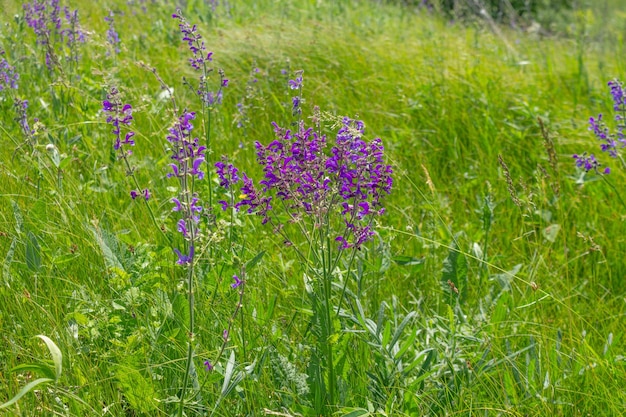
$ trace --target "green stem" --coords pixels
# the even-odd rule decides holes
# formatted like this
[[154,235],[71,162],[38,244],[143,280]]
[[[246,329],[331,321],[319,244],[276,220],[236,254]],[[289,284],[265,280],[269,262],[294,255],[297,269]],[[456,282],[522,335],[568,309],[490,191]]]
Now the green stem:
[[[330,405],[335,405],[335,378],[332,341],[333,335],[332,314],[331,309],[332,277],[331,263],[332,259],[331,254],[330,240],[327,236],[326,248],[329,254],[322,253],[323,271],[323,284],[325,316],[326,323],[325,330],[322,334],[324,338],[323,343],[328,369],[328,397]],[[324,251],[324,246],[322,246],[322,251]]]
[[187,280],[188,290],[189,314],[189,330],[188,334],[189,338],[186,363],[179,409],[178,416],[182,417],[186,392],[192,360],[193,360],[193,344],[194,334],[193,334],[195,322],[194,305],[193,276],[194,269],[192,260],[189,267]]
[[626,209],[626,204],[622,198],[621,195],[617,189],[606,177],[606,175],[601,175],[601,177],[613,190],[614,191],[623,207]]

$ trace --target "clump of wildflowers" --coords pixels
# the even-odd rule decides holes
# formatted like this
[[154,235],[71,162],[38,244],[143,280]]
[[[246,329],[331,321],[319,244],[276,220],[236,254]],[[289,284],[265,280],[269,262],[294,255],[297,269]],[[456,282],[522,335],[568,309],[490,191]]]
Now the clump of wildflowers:
[[200,180],[204,178],[205,174],[200,168],[205,159],[204,154],[206,147],[200,145],[198,137],[192,137],[193,124],[191,122],[195,117],[195,113],[185,111],[170,129],[167,138],[170,145],[172,163],[170,164],[171,172],[166,176],[178,179],[180,186],[180,195],[171,200],[174,205],[172,211],[179,212],[181,216],[177,224],[177,230],[189,244],[189,254],[184,254],[175,248],[178,259],[177,263],[183,265],[192,263],[194,255],[194,243],[198,233],[198,226],[203,208],[200,204],[198,196],[193,193],[193,186],[196,179]]
[[[616,131],[612,131],[606,124],[602,114],[589,118],[589,128],[600,142],[600,148],[602,152],[608,153],[610,157],[618,159],[622,162],[622,166],[626,166],[620,151],[626,146],[626,139],[624,133],[624,129],[626,126],[626,93],[622,82],[618,80],[613,80],[608,82],[613,102],[613,109],[616,113],[614,117],[616,124]],[[577,154],[573,155],[577,167],[581,168],[587,171],[593,170],[597,172],[602,165],[593,154],[588,156],[584,152],[581,156]],[[601,173],[610,174],[610,168],[606,167]]]
[[176,13],[172,14],[172,18],[179,20],[179,27],[180,31],[183,36],[182,40],[187,43],[189,49],[192,54],[188,61],[190,65],[193,69],[202,73],[199,79],[199,83],[195,92],[201,100],[204,106],[210,108],[222,102],[222,89],[228,86],[229,81],[226,77],[224,71],[220,69],[218,71],[220,78],[219,86],[216,91],[209,90],[208,77],[214,70],[210,65],[212,60],[213,52],[207,51],[206,46],[201,36],[198,32],[197,25],[191,26],[182,15],[179,9]]
[[[303,218],[313,219],[314,225],[320,227],[334,217],[341,217],[341,226],[333,238],[338,242],[340,249],[359,248],[373,237],[372,218],[383,214],[382,197],[390,193],[393,182],[391,166],[384,163],[382,141],[378,138],[368,143],[362,139],[364,132],[363,122],[345,117],[334,141],[330,148],[325,136],[300,122],[296,131],[283,128],[273,123],[276,139],[266,145],[256,142],[257,162],[263,167],[264,177],[259,183],[260,188],[243,173],[243,185],[241,189],[244,198],[235,204],[236,209],[246,208],[248,212],[263,216],[262,224],[270,222],[276,226],[280,222],[278,217],[272,215],[272,199],[282,200],[290,218],[297,220]],[[222,164],[217,172],[224,187],[230,186],[231,182],[226,180]]]
[[0,50],[0,92],[7,89],[17,89],[18,87],[19,74],[16,72],[14,67],[10,65],[4,56],[6,51]]
[[[135,145],[135,132],[129,129],[133,120],[133,107],[129,104],[124,104],[121,100],[119,91],[115,86],[111,88],[105,99],[102,103],[103,112],[107,115],[106,122],[113,127],[111,132],[115,139],[113,145],[114,150],[118,153],[118,158],[124,160],[127,171],[127,175],[132,177],[136,188],[130,191],[130,196],[134,201],[137,197],[142,196],[146,202],[152,197],[149,189],[139,187],[137,179],[134,175],[134,168],[130,165],[129,157],[132,153],[131,147]],[[154,216],[150,208],[149,210],[152,220],[156,223]]]
[[[51,70],[56,67],[60,66],[55,47],[56,42],[65,42],[71,53],[67,56],[68,60],[78,60],[78,55],[76,49],[77,43],[84,43],[85,39],[84,33],[80,28],[77,9],[71,12],[69,8],[65,7],[62,14],[59,0],[34,0],[33,2],[24,4],[23,6],[25,21],[35,34],[37,39],[37,44],[41,45],[45,52],[45,62],[47,67]],[[64,27],[63,20],[64,16],[67,26],[68,27]]]
[[[114,15],[113,11],[110,11],[109,15],[103,19],[108,23],[108,28],[106,34],[107,43],[111,46],[112,49],[115,54],[119,54],[121,50],[120,49],[120,39],[118,34],[115,28]],[[107,52],[107,55],[110,55],[110,52]]]

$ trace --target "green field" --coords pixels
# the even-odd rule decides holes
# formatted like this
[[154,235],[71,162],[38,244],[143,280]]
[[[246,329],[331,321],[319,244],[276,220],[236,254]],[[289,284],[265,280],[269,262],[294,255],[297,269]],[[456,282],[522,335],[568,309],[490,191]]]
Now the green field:
[[[457,20],[426,8],[361,0],[159,1],[61,1],[78,19],[60,9],[58,29],[51,0],[28,3],[45,5],[43,25],[35,27],[20,1],[0,0],[0,201],[0,415],[33,416],[316,416],[620,416],[626,411],[626,217],[624,165],[602,151],[587,122],[601,113],[614,131],[613,102],[607,83],[626,74],[625,14],[618,0],[593,1],[552,15],[544,26],[502,24],[476,15]],[[332,188],[322,198],[312,189],[313,208],[308,210],[302,189],[283,202],[275,192],[293,186],[289,177],[275,187],[268,221],[244,204],[255,194],[234,185],[224,188],[214,163],[226,160],[259,185],[264,173],[256,152],[276,139],[273,122],[296,133],[301,122],[319,137],[326,135],[326,156],[330,155],[344,117],[364,122],[366,144],[380,137],[385,153],[377,169],[390,164],[394,187],[377,202]],[[205,46],[198,72],[190,66],[191,50],[172,14],[178,9]],[[166,137],[187,134],[177,123],[184,112],[196,112],[191,135],[200,144],[179,146]],[[594,153],[604,165],[598,172],[577,169],[572,154]],[[345,173],[303,162],[307,169],[324,171],[314,181],[345,185]],[[121,125],[120,139],[132,130],[135,147],[123,142],[119,150],[109,116]],[[364,244],[356,243],[359,226],[374,233]],[[352,140],[361,135],[353,122],[343,126]],[[201,152],[201,177],[188,170]],[[303,147],[319,158],[312,141]],[[171,176],[173,163],[186,174]],[[349,186],[375,187],[355,180]],[[194,146],[193,157],[179,157]]]

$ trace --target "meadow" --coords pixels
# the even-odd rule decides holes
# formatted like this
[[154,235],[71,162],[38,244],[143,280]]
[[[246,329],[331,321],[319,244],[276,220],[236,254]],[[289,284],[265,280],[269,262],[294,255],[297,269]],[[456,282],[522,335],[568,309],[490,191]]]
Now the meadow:
[[[0,415],[33,416],[316,416],[620,416],[626,409],[626,256],[626,205],[620,193],[626,177],[620,147],[603,152],[588,120],[601,114],[612,131],[620,131],[609,81],[625,77],[625,16],[618,0],[583,2],[552,16],[548,27],[502,25],[479,16],[459,21],[424,7],[360,0],[107,1],[0,0],[0,387]],[[574,156],[595,154],[602,165],[577,166]]]

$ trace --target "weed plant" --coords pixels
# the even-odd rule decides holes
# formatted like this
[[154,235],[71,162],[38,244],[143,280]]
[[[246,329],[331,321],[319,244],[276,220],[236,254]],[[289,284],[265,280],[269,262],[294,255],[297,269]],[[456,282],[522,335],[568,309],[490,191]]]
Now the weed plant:
[[[514,28],[458,24],[430,11],[365,1],[273,2],[74,1],[36,0],[26,3],[0,1],[0,254],[0,415],[215,415],[400,415],[621,415],[626,407],[625,298],[623,284],[625,233],[619,192],[624,170],[602,168],[580,152],[592,147],[586,122],[589,115],[606,151],[619,157],[622,120],[608,136],[595,114],[623,113],[623,100],[616,109],[617,80],[606,94],[606,81],[624,77],[623,23],[612,2],[572,8],[559,38]],[[572,165],[572,153],[578,152],[578,170]]]

